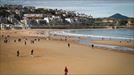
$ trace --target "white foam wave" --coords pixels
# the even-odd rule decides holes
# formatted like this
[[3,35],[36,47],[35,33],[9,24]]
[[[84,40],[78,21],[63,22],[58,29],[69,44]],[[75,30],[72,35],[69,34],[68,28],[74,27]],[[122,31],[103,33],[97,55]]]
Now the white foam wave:
[[87,37],[98,38],[102,38],[111,39],[115,39],[128,40],[134,40],[134,38],[132,38],[120,37],[106,36],[92,35],[81,34],[71,33],[68,31],[55,31],[50,33],[53,34],[64,36],[69,36],[82,37]]
[[[118,37],[102,36],[92,35],[87,35],[81,34],[71,33],[67,31],[54,31],[49,33],[52,34],[62,36],[68,36],[81,37],[91,37],[95,38],[93,37],[98,38],[105,38],[118,39],[124,39],[127,40],[125,39],[129,40],[127,39],[131,40],[129,39],[134,40],[134,38],[130,38]],[[97,44],[93,44],[97,47],[101,47],[104,48],[102,47],[107,48],[115,49],[123,51],[134,51],[134,49],[133,48],[123,47],[119,46],[107,45]]]

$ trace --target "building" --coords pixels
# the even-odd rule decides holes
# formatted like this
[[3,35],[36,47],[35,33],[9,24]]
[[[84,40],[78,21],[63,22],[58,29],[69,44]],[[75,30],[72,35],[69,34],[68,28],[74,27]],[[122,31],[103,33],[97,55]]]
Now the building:
[[74,24],[76,20],[74,19],[76,18],[66,18],[64,19],[68,22],[66,23],[73,24]]
[[43,19],[44,15],[43,17],[43,14],[24,14],[24,17],[23,18],[25,23],[24,23],[26,27],[29,27],[27,28],[34,26],[39,25],[38,20]]
[[101,22],[108,23],[113,23],[115,21],[113,19],[105,18],[101,20],[103,21]]
[[30,19],[42,19],[43,18],[43,14],[24,14],[24,17]]
[[45,17],[44,20],[48,23],[50,23],[50,21],[48,17]]
[[134,28],[134,19],[128,19],[127,27],[130,28]]
[[10,29],[12,28],[12,25],[10,24],[5,24],[1,23],[0,26],[1,31],[2,30],[7,29],[5,30]]

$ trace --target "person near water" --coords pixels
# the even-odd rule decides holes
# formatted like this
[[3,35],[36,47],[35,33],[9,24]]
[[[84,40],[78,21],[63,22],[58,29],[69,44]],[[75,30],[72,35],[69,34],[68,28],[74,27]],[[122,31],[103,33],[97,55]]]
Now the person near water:
[[68,74],[68,69],[66,65],[64,70],[65,74],[66,75]]
[[70,43],[68,43],[68,47],[70,47]]
[[94,48],[94,45],[92,43],[92,48]]
[[18,49],[17,52],[17,56],[20,56],[20,53]]

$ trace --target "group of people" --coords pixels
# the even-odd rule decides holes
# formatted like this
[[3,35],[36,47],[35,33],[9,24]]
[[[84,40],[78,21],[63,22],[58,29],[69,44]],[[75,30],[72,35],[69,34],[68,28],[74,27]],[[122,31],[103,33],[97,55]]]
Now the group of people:
[[[36,40],[37,41],[40,41],[40,39],[38,38],[36,39],[30,40],[31,44],[34,44]],[[21,51],[17,50],[17,56],[20,56],[20,52]],[[27,45],[27,38],[25,38],[24,44]],[[34,51],[32,48],[30,55],[33,55]],[[21,39],[19,37],[18,42],[21,42]]]
[[4,43],[8,43],[9,41],[9,39],[7,39],[11,36],[8,35],[4,37],[4,35],[2,35],[2,38],[4,38]]
[[[8,43],[10,40],[9,39],[10,35],[3,35],[0,37],[4,38],[4,43]],[[37,38],[30,40],[31,44],[34,44],[36,40],[37,41],[40,41],[40,38]],[[17,42],[22,42],[23,39],[21,38],[20,38],[13,40],[15,44]],[[20,56],[20,50],[16,50],[18,51],[16,52],[18,57]],[[27,45],[27,38],[24,38],[24,44]],[[33,48],[30,53],[30,55],[33,55],[34,51]]]

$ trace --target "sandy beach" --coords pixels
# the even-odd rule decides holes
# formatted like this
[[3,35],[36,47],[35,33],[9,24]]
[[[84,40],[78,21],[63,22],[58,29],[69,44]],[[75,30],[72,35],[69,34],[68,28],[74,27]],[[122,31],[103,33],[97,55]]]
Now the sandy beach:
[[[88,46],[82,45],[70,40],[66,41],[56,40],[49,40],[44,37],[38,37],[34,35],[38,32],[44,31],[48,31],[46,30],[36,30],[32,29],[34,30],[1,30],[0,33],[0,75],[7,75],[11,74],[15,75],[32,74],[36,75],[43,74],[51,74],[64,75],[64,67],[67,66],[69,71],[69,75],[77,74],[81,75],[88,74],[99,74],[104,75],[102,74],[108,75],[112,75],[110,74],[117,75],[134,75],[134,54],[120,52],[109,50],[105,50],[101,48],[93,48]],[[134,48],[132,45],[134,43],[121,43],[113,41],[102,41],[105,43],[110,44],[114,44],[129,47]],[[7,37],[8,41],[7,43],[4,43],[5,36],[6,36],[9,35],[9,37]],[[34,50],[33,55],[32,57],[29,52],[33,49]],[[21,51],[20,52],[20,56],[18,58],[17,55],[17,50]],[[100,41],[93,41],[97,43],[103,43]],[[34,40],[34,43],[31,43],[31,40]],[[68,43],[70,43],[70,48],[68,47]],[[21,41],[19,42],[18,40],[20,37]],[[26,45],[25,43],[26,40]]]

